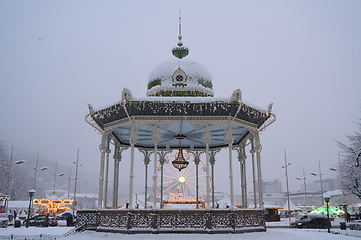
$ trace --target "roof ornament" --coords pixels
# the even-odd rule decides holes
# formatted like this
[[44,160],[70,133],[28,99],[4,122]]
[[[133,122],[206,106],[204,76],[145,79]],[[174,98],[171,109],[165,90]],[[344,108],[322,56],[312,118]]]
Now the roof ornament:
[[93,106],[91,104],[87,103],[89,110],[90,115],[91,114],[94,113]]
[[274,103],[270,103],[268,107],[268,109],[267,113],[270,114],[272,110],[273,104]]
[[178,46],[172,49],[172,54],[176,57],[180,59],[181,59],[187,56],[189,52],[189,50],[188,48],[183,46],[182,40],[181,27],[181,11],[179,11],[179,30],[178,41],[179,39],[177,46],[178,44]]
[[183,44],[181,40],[182,40],[181,29],[181,11],[179,11],[179,33],[178,38],[179,42],[178,40],[178,46],[182,46]]
[[231,98],[231,101],[236,101],[234,102],[238,101],[241,101],[242,99],[242,93],[240,89],[235,89],[237,90],[233,91]]
[[122,92],[121,102],[122,100],[122,102],[127,101],[132,101],[133,99],[131,92],[131,91],[126,88],[124,88]]

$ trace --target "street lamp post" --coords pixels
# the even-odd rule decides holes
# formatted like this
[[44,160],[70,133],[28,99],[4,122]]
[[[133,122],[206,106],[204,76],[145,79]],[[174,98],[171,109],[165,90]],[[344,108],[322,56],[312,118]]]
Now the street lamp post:
[[288,207],[288,212],[289,222],[291,221],[290,216],[291,218],[290,205],[290,200],[289,191],[288,176],[288,172],[287,170],[289,165],[291,165],[291,163],[288,163],[287,165],[286,154],[286,150],[284,150],[285,160],[285,165],[281,167],[284,168],[285,168],[286,182],[287,191]]
[[322,198],[321,196],[322,205],[320,206],[323,206],[323,198],[324,200],[323,194],[324,196],[323,191],[322,176],[323,175],[321,171],[320,162],[321,161],[318,161],[319,165],[319,174],[313,173],[310,174],[314,176],[315,176],[319,175],[320,179],[320,183]]
[[[306,184],[306,180],[304,166],[303,168],[303,179],[304,189],[305,193],[306,205],[307,207],[307,195]],[[297,177],[296,179],[298,180],[302,180],[301,178]]]
[[327,209],[326,207],[327,211],[327,215],[328,227],[328,233],[330,233],[330,227],[329,212],[329,205],[330,197],[326,196],[327,197],[324,197],[326,203]]
[[33,195],[34,197],[35,191],[36,190],[32,189],[28,191],[30,199],[29,202],[28,214],[27,218],[26,227],[27,229],[29,225],[30,214],[32,199]]
[[55,195],[55,189],[56,175],[57,165],[57,161],[55,167],[55,172],[53,173],[54,177],[53,190],[53,195]]
[[71,176],[71,168],[70,166],[70,171],[68,179],[69,180],[68,187],[68,200],[70,197],[70,190]]
[[75,184],[74,191],[73,207],[73,216],[74,214],[74,210],[76,210],[76,191],[77,183],[78,175],[79,157],[79,149],[78,147],[77,156],[77,160],[76,164],[74,161],[73,163],[75,164],[76,168]]
[[345,202],[343,205],[344,215],[345,221],[348,222],[347,210],[347,206],[348,206]]
[[[36,185],[36,181],[38,166],[38,158],[39,154],[37,154],[37,158],[35,168],[34,167],[35,172],[34,181],[33,188],[35,191],[36,187],[35,189]],[[40,170],[45,170],[49,168],[47,167],[44,167],[40,168]]]
[[[48,167],[44,167],[38,168],[38,160],[39,154],[37,154],[37,158],[34,169],[35,174],[34,177],[33,189],[36,190],[36,182],[37,174],[37,170],[41,170],[42,171],[48,169]],[[24,160],[18,160],[20,161],[16,161],[15,164],[19,165],[27,162]]]
[[53,190],[53,195],[55,195],[55,190],[56,176],[59,175],[57,176],[61,176],[65,175],[65,173],[61,173],[57,174],[56,172],[57,170],[57,161],[55,167],[55,172],[53,173],[54,177]]

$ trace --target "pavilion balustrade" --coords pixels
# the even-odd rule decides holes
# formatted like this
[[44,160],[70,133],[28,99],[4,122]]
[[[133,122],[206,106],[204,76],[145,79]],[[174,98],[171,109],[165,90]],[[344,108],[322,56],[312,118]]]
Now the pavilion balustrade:
[[156,211],[149,209],[137,209],[130,211],[123,209],[115,210],[79,210],[77,217],[77,226],[85,226],[86,230],[106,231],[110,232],[129,233],[238,233],[250,231],[265,231],[266,229],[263,210],[255,209],[218,210],[213,209],[209,210],[204,209],[186,210],[159,209]]

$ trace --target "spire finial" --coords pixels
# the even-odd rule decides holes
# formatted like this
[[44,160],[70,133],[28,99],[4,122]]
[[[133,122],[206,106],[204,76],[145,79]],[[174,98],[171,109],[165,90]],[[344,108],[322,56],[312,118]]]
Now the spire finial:
[[181,59],[186,56],[187,56],[189,52],[188,48],[184,47],[182,42],[181,27],[181,11],[179,11],[179,31],[178,40],[179,40],[177,45],[179,45],[171,50],[174,56],[180,59]]
[[179,33],[178,38],[180,42],[182,38],[181,31],[181,11],[179,11]]

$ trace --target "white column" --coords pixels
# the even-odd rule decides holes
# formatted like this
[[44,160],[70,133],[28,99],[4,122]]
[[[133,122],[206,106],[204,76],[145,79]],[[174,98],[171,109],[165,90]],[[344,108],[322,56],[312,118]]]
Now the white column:
[[215,208],[214,193],[214,171],[215,159],[216,151],[214,150],[213,149],[210,153],[210,157],[211,173],[211,178],[212,182],[211,186],[212,192],[212,208]]
[[207,183],[206,184],[207,191],[206,198],[206,209],[209,210],[210,210],[210,196],[209,192],[210,188],[210,182],[209,165],[209,145],[211,141],[211,135],[210,137],[209,127],[207,123],[203,138],[204,142],[206,145],[206,179]]
[[228,145],[229,151],[229,170],[230,188],[230,192],[231,210],[234,210],[234,199],[233,182],[233,177],[232,160],[232,147],[233,141],[231,125],[229,122],[228,126],[227,133],[225,137],[225,143],[229,144]]
[[114,176],[113,193],[113,204],[112,208],[115,209],[119,208],[118,207],[118,197],[119,179],[119,164],[120,160],[114,160]]
[[108,187],[109,168],[109,156],[110,152],[111,152],[109,148],[110,143],[110,139],[108,134],[108,136],[106,146],[106,155],[105,176],[105,180],[104,197],[104,203],[105,209],[107,204]]
[[251,149],[250,151],[252,155],[252,166],[253,180],[253,184],[254,200],[254,207],[257,208],[257,199],[256,184],[257,184],[256,180],[256,176],[255,161],[255,154],[254,156],[255,150],[254,141],[254,137],[252,137],[251,140]]
[[160,209],[163,209],[163,178],[164,170],[163,172],[164,168],[163,170],[165,159],[165,154],[162,150],[160,153],[160,157],[159,161],[161,165],[161,187],[160,192],[161,196]]
[[159,153],[159,157],[160,157],[159,161],[161,165],[161,191],[160,189],[161,199],[160,207],[162,210],[164,206],[163,205],[163,186],[164,169],[165,158],[168,153],[170,153],[170,151],[160,151]]
[[118,145],[116,143],[113,157],[114,159],[114,175],[113,194],[113,207],[114,209],[118,208],[118,197],[119,179],[119,164],[122,158],[122,152],[127,149],[129,148],[127,147],[122,147],[122,148]]
[[144,203],[145,201],[144,208],[147,209],[147,198],[148,196],[147,197],[148,193],[147,194],[148,187],[147,183],[148,173],[148,168],[149,160],[147,164],[144,160],[145,168],[145,196]]
[[154,198],[153,205],[153,211],[156,210],[157,210],[157,144],[158,144],[160,139],[158,131],[158,125],[159,124],[155,123],[154,128],[152,139],[154,146],[154,163],[153,182],[153,187],[154,185],[153,194]]
[[255,151],[256,149],[257,165],[257,171],[258,181],[259,199],[259,204],[260,208],[263,208],[263,194],[262,181],[261,164],[261,159],[260,155],[262,148],[262,146],[261,146],[258,132],[256,132],[255,135],[255,142],[256,146]]
[[135,125],[136,124],[132,123],[131,130],[130,139],[131,149],[131,153],[130,170],[130,174],[129,179],[130,177],[129,186],[129,210],[133,210],[134,209],[133,202],[133,188],[134,170],[134,145],[136,144],[137,140],[137,136],[136,132]]
[[104,168],[105,156],[106,144],[107,132],[103,132],[101,143],[99,147],[99,149],[101,153],[100,170],[99,183],[99,187],[98,204],[98,208],[102,208],[103,206],[103,193],[104,175]]
[[238,160],[240,163],[240,176],[241,188],[242,204],[242,208],[246,208],[247,206],[246,199],[245,182],[246,184],[245,171],[245,159],[244,146],[242,143],[242,145],[237,148],[236,148],[238,155]]
[[115,209],[119,206],[117,206],[118,194],[118,186],[119,174],[118,176],[119,170],[119,163],[120,159],[119,154],[119,150],[120,146],[117,144],[115,144],[114,155],[113,153],[114,165],[114,174],[113,191],[113,203],[112,208]]
[[195,151],[194,156],[194,162],[196,166],[196,209],[200,208],[199,207],[199,193],[198,195],[199,185],[198,172],[198,168],[200,161],[200,153],[197,151]]
[[243,185],[244,191],[243,189],[244,193],[244,208],[248,208],[247,193],[247,184],[246,171],[247,173],[246,168],[246,160],[247,156],[246,154],[245,145],[242,146],[243,158],[243,179],[244,187]]
[[143,150],[141,151],[144,155],[144,159],[145,171],[145,201],[144,199],[145,203],[144,208],[147,209],[148,205],[147,207],[148,188],[147,180],[148,176],[148,167],[150,160],[149,156],[150,154],[148,150]]

